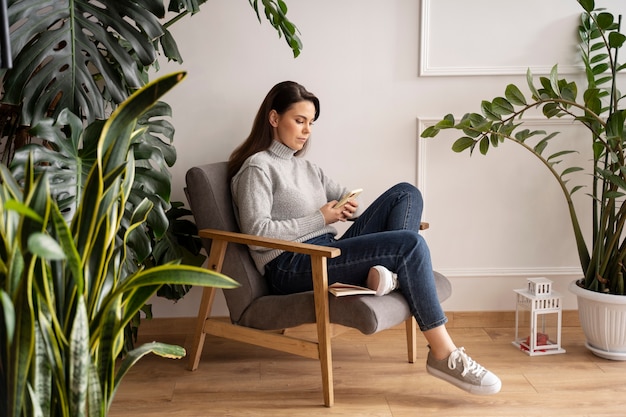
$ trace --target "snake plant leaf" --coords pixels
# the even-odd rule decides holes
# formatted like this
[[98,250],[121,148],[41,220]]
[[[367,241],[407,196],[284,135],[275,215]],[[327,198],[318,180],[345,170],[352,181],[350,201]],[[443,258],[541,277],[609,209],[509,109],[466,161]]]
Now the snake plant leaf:
[[28,374],[34,350],[34,345],[35,321],[33,309],[32,290],[32,275],[27,275],[20,283],[15,300],[15,304],[21,306],[16,312],[15,329],[14,338],[7,355],[7,363],[14,364],[6,372],[7,382],[6,386],[8,398],[14,400],[9,402],[8,417],[19,417],[23,414],[21,412],[26,396]]
[[119,323],[122,312],[121,307],[121,296],[115,297],[108,297],[109,301],[98,312],[95,316],[93,314],[90,323],[90,350],[97,352],[97,373],[102,392],[103,398],[109,398],[111,394],[111,388],[114,378],[115,361],[121,349],[117,336],[119,329]]
[[46,415],[40,406],[38,392],[35,391],[29,383],[26,390],[27,397],[25,403],[25,409],[26,415],[33,417],[45,417]]
[[24,204],[13,199],[11,199],[4,202],[4,209],[8,211],[14,211],[20,215],[26,217],[28,217],[34,220],[39,222],[43,222],[42,218],[39,214],[29,207]]
[[11,345],[15,331],[15,310],[12,302],[10,297],[4,290],[0,288],[0,304],[2,307],[2,316],[0,316],[3,320],[3,326],[4,324],[3,333],[1,333],[5,336],[1,339],[6,343]]
[[101,388],[95,366],[93,361],[91,361],[88,372],[89,374],[88,397],[89,417],[99,417],[105,415],[108,407],[105,401],[103,401]]
[[[53,317],[48,309],[42,308],[39,312],[37,319],[37,326],[35,334],[35,350],[30,374],[32,375],[32,386],[35,388],[39,405],[46,416],[50,415],[50,411],[53,406],[52,391],[57,390],[63,391],[65,376],[62,364],[60,344],[66,343],[64,337],[58,337],[58,334],[63,334],[63,329],[59,327],[53,328],[53,323],[48,319]],[[55,400],[64,404],[65,400],[63,395],[62,398]],[[51,386],[54,382],[55,389]]]
[[140,271],[127,279],[111,292],[110,297],[114,297],[140,287],[150,285],[175,284],[184,284],[202,286],[210,286],[218,288],[235,288],[239,286],[237,282],[230,278],[222,274],[204,268],[186,265],[180,265],[174,266],[170,265],[160,265],[146,270]]
[[[104,126],[102,132],[103,138],[99,144],[99,153],[104,163],[106,173],[108,166],[116,166],[126,160],[129,143],[116,146],[112,146],[122,135],[129,136],[136,123],[136,120],[163,95],[186,77],[186,73],[182,72],[177,72],[165,76],[153,81],[140,90],[139,90],[120,105],[107,121]],[[102,151],[107,150],[106,159]]]
[[46,233],[32,233],[28,238],[28,249],[34,254],[42,258],[49,260],[61,260],[66,259],[65,253],[56,240]]
[[69,340],[69,365],[70,411],[72,416],[81,417],[85,416],[87,400],[88,383],[90,358],[89,349],[89,325],[83,297],[78,297],[78,301]]
[[[179,346],[156,342],[151,342],[144,344],[128,353],[128,354],[122,361],[115,377],[115,389],[118,388],[123,378],[135,363],[137,363],[141,358],[150,353],[152,353],[162,357],[179,359],[185,356],[185,349]],[[112,394],[116,394],[114,390]]]

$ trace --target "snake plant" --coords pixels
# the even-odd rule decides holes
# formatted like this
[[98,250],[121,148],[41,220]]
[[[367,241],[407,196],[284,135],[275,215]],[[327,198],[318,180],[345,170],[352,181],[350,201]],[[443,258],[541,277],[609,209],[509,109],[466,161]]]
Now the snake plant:
[[[147,300],[165,283],[233,288],[238,284],[229,278],[202,268],[172,263],[139,269],[130,274],[124,264],[129,261],[128,243],[150,214],[153,204],[146,198],[135,206],[128,224],[122,225],[135,174],[132,142],[141,132],[137,127],[137,119],[165,93],[185,77],[183,72],[165,76],[147,84],[122,103],[98,131],[95,147],[94,162],[86,176],[85,184],[71,216],[64,215],[56,199],[51,195],[50,176],[46,171],[36,173],[32,159],[26,158],[20,182],[5,165],[0,165],[0,414],[7,417],[32,416],[105,416],[123,376],[134,363],[148,353],[174,358],[184,356],[184,348],[154,342],[138,347],[127,354],[120,363],[116,363],[124,344],[124,329]],[[75,137],[87,140],[89,128],[82,131],[76,125]],[[124,227],[125,232],[120,236],[119,230]]]

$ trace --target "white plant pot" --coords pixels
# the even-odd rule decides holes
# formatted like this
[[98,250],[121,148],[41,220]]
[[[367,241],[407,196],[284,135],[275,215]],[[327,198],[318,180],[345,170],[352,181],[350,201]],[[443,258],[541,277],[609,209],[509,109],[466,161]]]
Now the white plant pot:
[[577,285],[576,280],[569,285],[569,290],[577,296],[578,307],[580,323],[587,340],[586,347],[592,352],[598,356],[606,359],[626,361],[626,296],[599,293],[582,288]]

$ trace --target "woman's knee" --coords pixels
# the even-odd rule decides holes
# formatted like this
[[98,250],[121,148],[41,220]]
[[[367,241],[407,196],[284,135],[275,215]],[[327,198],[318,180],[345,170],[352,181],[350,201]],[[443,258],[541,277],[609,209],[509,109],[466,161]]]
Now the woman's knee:
[[401,195],[406,195],[410,196],[411,200],[415,204],[419,207],[423,207],[423,198],[421,193],[419,189],[415,186],[407,182],[401,182],[392,187],[393,191],[398,193]]

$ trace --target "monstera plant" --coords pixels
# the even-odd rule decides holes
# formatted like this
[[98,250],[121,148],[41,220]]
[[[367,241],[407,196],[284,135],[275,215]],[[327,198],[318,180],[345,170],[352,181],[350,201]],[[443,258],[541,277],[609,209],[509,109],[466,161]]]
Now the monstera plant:
[[78,202],[69,216],[64,213],[51,192],[51,177],[46,171],[36,172],[32,159],[26,157],[19,182],[4,164],[0,166],[0,415],[9,417],[30,416],[105,416],[121,379],[131,366],[144,355],[151,352],[162,356],[176,358],[184,355],[184,348],[154,342],[141,346],[129,352],[120,363],[115,363],[123,349],[125,328],[145,302],[165,283],[233,288],[238,284],[229,278],[202,268],[172,263],[137,269],[131,274],[124,265],[129,261],[128,242],[133,239],[153,208],[152,202],[146,198],[137,204],[125,226],[125,213],[136,170],[132,142],[142,129],[135,122],[161,96],[184,78],[185,73],[175,73],[149,83],[122,103],[105,123],[83,129],[80,124],[68,125],[75,139],[94,143],[94,160],[88,172]]
[[[182,63],[178,48],[169,28],[184,17],[199,12],[204,0],[170,0],[166,8],[164,0],[99,1],[95,0],[7,0],[13,68],[0,70],[3,87],[0,91],[0,148],[2,163],[16,167],[14,174],[20,180],[26,159],[31,158],[35,170],[47,172],[51,194],[57,199],[62,213],[71,217],[72,207],[80,198],[87,175],[95,161],[96,142],[83,140],[75,135],[67,135],[67,131],[78,132],[81,125],[90,124],[89,129],[100,129],[108,115],[131,94],[149,81],[149,69],[159,69],[158,56]],[[200,265],[204,258],[199,252],[201,245],[195,233],[195,225],[184,217],[190,213],[179,202],[170,202],[171,176],[168,169],[176,162],[176,152],[173,144],[174,128],[168,119],[172,111],[165,102],[159,102],[138,119],[139,129],[132,142],[135,173],[120,231],[123,236],[130,223],[130,216],[147,197],[153,205],[146,221],[138,225],[127,241],[128,256],[124,266],[132,273],[140,268],[179,259],[189,264]],[[286,17],[287,7],[283,0],[249,0],[249,4],[261,22],[260,10],[297,57],[302,46],[295,27]],[[166,282],[158,291],[158,295],[175,300],[182,298],[191,287]],[[139,315],[130,326],[129,333],[136,333]],[[144,311],[150,316],[148,306]]]

